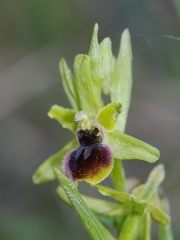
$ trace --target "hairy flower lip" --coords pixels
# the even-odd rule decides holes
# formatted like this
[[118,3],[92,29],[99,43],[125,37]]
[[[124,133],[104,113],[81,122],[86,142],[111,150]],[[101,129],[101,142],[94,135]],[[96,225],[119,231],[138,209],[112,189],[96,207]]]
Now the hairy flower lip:
[[72,181],[80,181],[84,180],[93,184],[96,184],[100,182],[109,175],[113,167],[113,156],[111,148],[109,146],[102,143],[102,139],[101,132],[97,129],[99,128],[95,128],[90,130],[86,129],[87,130],[81,130],[83,129],[77,131],[77,137],[79,141],[80,146],[76,149],[69,151],[65,156],[63,162],[63,168],[64,172],[68,175]]

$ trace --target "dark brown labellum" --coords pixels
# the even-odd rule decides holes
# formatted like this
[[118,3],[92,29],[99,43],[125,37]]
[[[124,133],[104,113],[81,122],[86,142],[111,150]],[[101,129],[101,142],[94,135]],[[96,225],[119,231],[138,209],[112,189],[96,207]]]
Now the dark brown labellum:
[[[112,162],[112,153],[110,147],[106,145],[102,144],[102,136],[100,132],[97,128],[92,129],[94,130],[82,130],[78,131],[77,135],[80,145],[80,147],[70,152],[65,156],[64,163],[64,170],[66,174],[68,174],[73,181],[80,180],[85,180],[90,179],[99,174],[103,177],[103,169],[107,168],[111,168]],[[87,182],[91,182],[90,180]]]

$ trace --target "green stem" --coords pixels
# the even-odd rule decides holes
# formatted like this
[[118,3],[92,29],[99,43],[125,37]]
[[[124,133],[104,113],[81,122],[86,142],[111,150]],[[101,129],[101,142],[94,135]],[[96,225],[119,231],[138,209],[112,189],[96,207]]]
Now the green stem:
[[111,174],[112,179],[114,186],[115,189],[119,191],[125,191],[125,174],[124,169],[122,165],[122,161],[120,160],[114,159],[114,167]]

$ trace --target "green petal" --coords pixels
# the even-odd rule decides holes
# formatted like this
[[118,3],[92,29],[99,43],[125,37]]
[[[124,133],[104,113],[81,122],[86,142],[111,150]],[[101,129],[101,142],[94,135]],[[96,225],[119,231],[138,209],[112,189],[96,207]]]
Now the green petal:
[[74,61],[74,71],[76,83],[77,90],[79,95],[81,110],[85,111],[91,117],[95,117],[96,114],[103,105],[103,103],[101,97],[101,91],[95,85],[91,76],[90,61],[90,57],[86,55],[77,55]]
[[72,73],[67,64],[64,58],[63,57],[60,61],[59,66],[62,79],[63,86],[70,103],[73,108],[74,109],[78,111],[79,109],[80,111],[79,101],[76,89],[75,84]]
[[112,77],[111,98],[112,102],[119,102],[121,103],[123,107],[122,109],[122,113],[119,118],[117,127],[120,131],[124,132],[129,108],[131,95],[132,81],[132,54],[131,49],[130,34],[128,29],[126,29],[122,34],[119,53],[117,59]]
[[119,115],[121,112],[122,105],[119,103],[111,103],[107,105],[100,110],[97,115],[96,118],[100,124],[104,127],[107,132],[112,131],[116,126]]
[[[83,195],[82,193],[81,196],[87,205],[89,209],[95,213],[96,213],[108,216],[118,216],[122,214],[123,210],[122,211],[122,206],[119,204],[104,200],[100,199],[98,199]],[[66,204],[71,205],[71,204],[67,196],[62,187],[59,186],[57,189],[57,193],[61,200],[65,202]]]
[[80,220],[85,229],[91,238],[91,239],[96,240],[112,240],[114,239],[107,229],[102,225],[99,221],[92,213],[82,198],[78,190],[75,186],[73,182],[64,175],[60,170],[56,169],[55,168],[55,172],[56,174],[58,179],[67,195],[67,196]]
[[159,150],[154,147],[142,141],[132,137],[117,130],[114,131],[109,133],[107,133],[106,139],[107,143],[111,148],[113,150],[114,158],[121,159],[134,159],[143,160],[152,163],[159,159]]
[[74,133],[76,132],[78,125],[79,124],[75,122],[74,119],[76,112],[75,110],[64,108],[60,106],[56,105],[53,105],[48,113],[48,116],[53,119],[56,119],[63,127],[68,129],[72,131]]
[[61,166],[63,158],[68,151],[72,149],[77,148],[78,144],[76,139],[74,139],[66,145],[60,151],[53,155],[48,158],[45,162],[41,164],[34,174],[33,177],[33,181],[35,184],[39,184],[51,181],[55,179],[56,177],[55,173],[54,172],[54,167],[56,167]]

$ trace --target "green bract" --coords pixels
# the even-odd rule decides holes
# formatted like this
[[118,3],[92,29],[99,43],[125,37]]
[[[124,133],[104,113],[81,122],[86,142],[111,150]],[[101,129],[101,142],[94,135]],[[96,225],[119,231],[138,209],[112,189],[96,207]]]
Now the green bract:
[[[62,106],[53,105],[48,113],[49,117],[58,121],[62,126],[75,134],[74,139],[69,142],[58,152],[47,159],[36,171],[33,176],[34,183],[38,184],[50,181],[58,178],[61,185],[57,190],[58,195],[64,202],[73,207],[87,232],[92,239],[115,239],[105,227],[101,223],[98,219],[116,228],[118,233],[118,239],[123,240],[131,240],[135,239],[150,240],[151,223],[152,219],[159,223],[159,239],[173,239],[168,212],[167,201],[159,198],[158,191],[159,186],[164,179],[165,173],[163,165],[161,164],[155,167],[144,184],[137,185],[138,181],[125,179],[125,174],[122,165],[122,160],[131,160],[135,159],[153,163],[159,159],[159,151],[154,147],[142,141],[124,133],[127,119],[131,96],[132,80],[132,56],[129,30],[127,28],[122,34],[119,52],[117,58],[113,56],[111,48],[111,39],[105,38],[100,44],[98,41],[98,24],[95,25],[88,54],[80,54],[75,57],[74,62],[74,70],[72,73],[64,59],[60,59],[60,71],[65,91],[72,109],[60,107]],[[89,197],[80,194],[75,183],[84,180],[97,188],[102,195],[113,198],[116,202]],[[114,189],[109,188],[98,184],[110,174],[114,185]],[[103,94],[108,95],[111,102],[105,105],[102,96]]]

